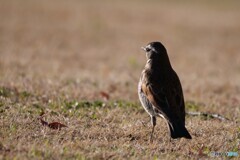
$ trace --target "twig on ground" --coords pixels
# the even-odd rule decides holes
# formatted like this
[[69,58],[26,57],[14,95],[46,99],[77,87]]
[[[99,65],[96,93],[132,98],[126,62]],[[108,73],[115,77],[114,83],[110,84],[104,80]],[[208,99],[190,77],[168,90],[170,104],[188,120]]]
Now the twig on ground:
[[228,121],[231,119],[226,118],[221,115],[217,114],[206,113],[200,112],[188,112],[185,114],[192,116],[201,116],[205,117],[214,118],[224,121]]

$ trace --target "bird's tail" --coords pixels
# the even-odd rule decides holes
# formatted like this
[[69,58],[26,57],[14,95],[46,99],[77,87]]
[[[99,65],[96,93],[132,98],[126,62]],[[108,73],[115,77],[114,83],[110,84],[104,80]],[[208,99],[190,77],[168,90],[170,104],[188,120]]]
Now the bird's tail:
[[192,139],[191,135],[190,134],[185,127],[184,124],[180,123],[176,122],[178,123],[174,123],[168,122],[169,130],[170,130],[170,134],[171,138],[173,138],[174,139],[183,137],[188,139]]

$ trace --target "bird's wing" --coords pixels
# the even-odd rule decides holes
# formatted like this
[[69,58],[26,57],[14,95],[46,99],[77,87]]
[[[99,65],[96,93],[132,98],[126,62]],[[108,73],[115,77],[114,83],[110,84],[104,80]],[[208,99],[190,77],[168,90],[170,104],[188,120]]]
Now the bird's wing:
[[163,94],[165,93],[160,93],[159,90],[158,90],[151,84],[147,84],[143,83],[141,87],[143,92],[146,96],[146,97],[153,106],[156,111],[161,114],[166,118],[168,118],[170,115],[169,105],[165,95]]
[[171,105],[175,108],[173,109],[177,112],[176,114],[180,116],[180,118],[184,123],[185,121],[185,108],[184,99],[181,83],[176,73],[175,72],[174,70],[173,73],[174,73],[173,75],[172,82],[171,93],[168,95],[172,97],[172,101],[171,99],[172,104]]
[[165,118],[171,121],[172,119],[176,119],[180,120],[184,122],[185,120],[184,103],[182,91],[181,86],[179,79],[175,77],[173,81],[168,83],[168,84],[172,84],[168,86],[161,86],[160,83],[156,83],[142,84],[142,89],[148,100],[152,103],[156,110],[160,112]]

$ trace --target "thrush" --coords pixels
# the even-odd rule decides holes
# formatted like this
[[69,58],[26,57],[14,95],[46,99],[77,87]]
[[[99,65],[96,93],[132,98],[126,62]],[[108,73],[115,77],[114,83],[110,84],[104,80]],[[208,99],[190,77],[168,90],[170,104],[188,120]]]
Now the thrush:
[[151,118],[152,128],[150,139],[152,143],[153,137],[154,129],[156,125],[156,117],[162,117],[167,122],[170,134],[170,137],[174,139],[183,137],[191,140],[191,136],[185,127],[185,109],[184,98],[181,84],[178,76],[172,67],[168,56],[167,51],[163,44],[159,42],[151,42],[145,47],[141,47],[146,52],[147,62],[142,72],[138,86],[138,93],[140,101],[142,105]]

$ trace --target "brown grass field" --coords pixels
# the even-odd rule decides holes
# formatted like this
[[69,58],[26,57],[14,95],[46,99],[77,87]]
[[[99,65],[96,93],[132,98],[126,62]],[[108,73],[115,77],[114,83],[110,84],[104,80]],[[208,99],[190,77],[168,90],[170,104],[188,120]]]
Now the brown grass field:
[[[0,0],[0,159],[137,159],[210,159],[214,158],[225,159],[239,159],[240,153],[240,0],[187,1],[130,0],[116,1],[104,0],[100,1],[62,0]],[[158,117],[153,143],[149,143],[149,137],[151,130],[150,118],[140,105],[137,93],[137,83],[146,60],[145,55],[140,48],[149,42],[158,40],[166,46],[173,66],[181,80],[185,97],[187,111],[196,111],[214,114],[219,114],[229,119],[224,121],[208,116],[186,116],[186,126],[194,139],[190,140],[182,139],[169,141],[168,129],[164,121]],[[61,129],[56,130],[41,124],[40,115],[44,121],[61,123],[68,126]],[[231,151],[239,155],[230,157],[224,153]],[[213,157],[212,152],[220,153]]]

